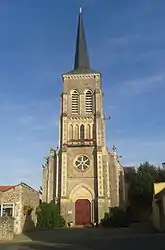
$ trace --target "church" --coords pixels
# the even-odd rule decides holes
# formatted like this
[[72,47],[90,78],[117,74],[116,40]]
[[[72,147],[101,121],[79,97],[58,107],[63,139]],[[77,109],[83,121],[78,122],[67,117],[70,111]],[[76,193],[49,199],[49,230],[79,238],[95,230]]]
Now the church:
[[82,10],[80,9],[78,20],[77,38],[75,55],[74,68],[70,71],[62,74],[63,88],[61,96],[61,106],[59,124],[59,145],[56,150],[51,148],[49,154],[43,167],[42,186],[42,202],[54,202],[60,206],[61,213],[67,223],[71,222],[75,225],[85,225],[93,223],[99,223],[109,211],[110,208],[124,205],[125,196],[124,179],[124,172],[117,155],[115,147],[112,148],[112,152],[109,152],[106,145],[105,124],[105,118],[103,104],[102,79],[101,73],[92,69],[90,63],[86,40],[82,14]]

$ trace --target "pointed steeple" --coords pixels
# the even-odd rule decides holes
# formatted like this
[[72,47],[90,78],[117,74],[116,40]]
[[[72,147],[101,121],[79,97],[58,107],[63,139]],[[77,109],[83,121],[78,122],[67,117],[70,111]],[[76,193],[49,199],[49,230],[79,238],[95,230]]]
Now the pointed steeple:
[[83,25],[82,8],[80,7],[79,15],[78,18],[78,22],[77,35],[76,46],[75,57],[74,66],[73,70],[70,71],[64,74],[80,74],[97,73],[101,74],[100,73],[91,69],[90,66],[89,56],[88,53],[86,40],[84,27]]
[[89,55],[88,54],[87,46],[85,34],[83,23],[82,13],[82,9],[80,6],[80,10],[78,20],[77,38],[76,44],[75,61],[74,66],[74,70],[82,72],[87,71],[91,70],[90,69]]

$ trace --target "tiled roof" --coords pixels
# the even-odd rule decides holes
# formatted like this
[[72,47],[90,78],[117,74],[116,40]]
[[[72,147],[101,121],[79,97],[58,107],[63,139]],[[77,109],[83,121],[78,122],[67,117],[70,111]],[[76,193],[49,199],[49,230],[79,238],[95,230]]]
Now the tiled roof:
[[0,186],[0,191],[4,192],[16,186]]
[[36,190],[30,186],[25,183],[22,182],[16,185],[6,186],[0,186],[0,192],[4,192],[10,190],[10,189],[21,185],[22,186],[27,187],[25,188],[29,188],[34,191],[38,193],[39,191]]

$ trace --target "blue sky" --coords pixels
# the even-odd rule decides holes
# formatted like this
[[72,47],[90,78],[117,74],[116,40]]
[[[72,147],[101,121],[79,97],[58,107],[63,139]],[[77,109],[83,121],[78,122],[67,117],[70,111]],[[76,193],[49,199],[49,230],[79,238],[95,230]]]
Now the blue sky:
[[136,165],[146,160],[156,164],[161,164],[165,159],[165,74],[165,0],[157,0],[78,0],[0,0],[0,7],[0,114],[1,118],[0,127],[0,166],[1,174],[0,185],[15,184],[23,180],[38,189],[41,181],[41,165],[44,161],[43,157],[47,155],[49,147],[56,147],[58,143],[58,122],[60,102],[60,95],[62,88],[61,73],[71,70],[73,65],[77,24],[77,17],[79,6],[83,4],[83,14],[88,46],[92,68],[103,73],[103,84],[105,112],[113,118],[106,123],[107,129],[107,144],[110,150],[113,144],[117,145],[118,152],[122,157],[121,162],[125,165]]

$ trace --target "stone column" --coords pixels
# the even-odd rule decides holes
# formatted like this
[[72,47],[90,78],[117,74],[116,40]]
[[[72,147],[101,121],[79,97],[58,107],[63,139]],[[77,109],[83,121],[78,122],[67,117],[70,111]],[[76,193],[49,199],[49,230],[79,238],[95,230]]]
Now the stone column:
[[42,165],[43,176],[42,177],[42,202],[47,202],[48,185],[48,165],[46,164],[44,165]]
[[61,180],[62,178],[61,185],[61,195],[62,197],[66,197],[67,195],[67,152],[62,152],[62,157],[61,172],[61,178],[62,176]]
[[118,161],[118,156],[116,150],[116,146],[114,145],[112,149],[113,151],[114,164],[115,168],[115,177],[114,175],[116,182],[116,205],[118,208],[119,204],[119,197],[120,199],[119,194],[119,180],[120,182],[119,177],[119,169],[120,167]]
[[14,234],[18,234],[22,233],[22,231],[23,227],[21,221],[22,223],[23,211],[23,207],[21,203],[21,201],[17,202],[15,204],[15,211],[14,218],[15,216],[14,223]]
[[60,185],[59,178],[59,151],[57,148],[56,153],[56,184],[55,182],[56,188],[55,187],[56,192],[55,197],[58,201],[59,197],[59,183]]
[[100,152],[98,153],[97,151],[97,171],[98,187],[98,197],[103,197],[104,195],[104,189],[103,180],[104,182],[103,177],[103,170],[102,153]]
[[104,126],[105,124],[103,112],[102,97],[102,93],[101,89],[96,89],[95,94],[95,105],[96,107],[95,112],[96,118],[95,120],[96,132],[97,146],[103,146],[101,147],[105,146],[105,133],[104,133],[105,131]]
[[55,177],[54,179],[55,175],[55,150],[51,148],[49,152],[48,165],[49,170],[48,183],[48,203],[50,203],[54,198],[54,187]]
[[110,179],[109,172],[109,167],[108,156],[107,158],[106,169],[106,173],[107,181],[106,179],[107,192],[107,196],[110,201],[110,188],[109,183]]

